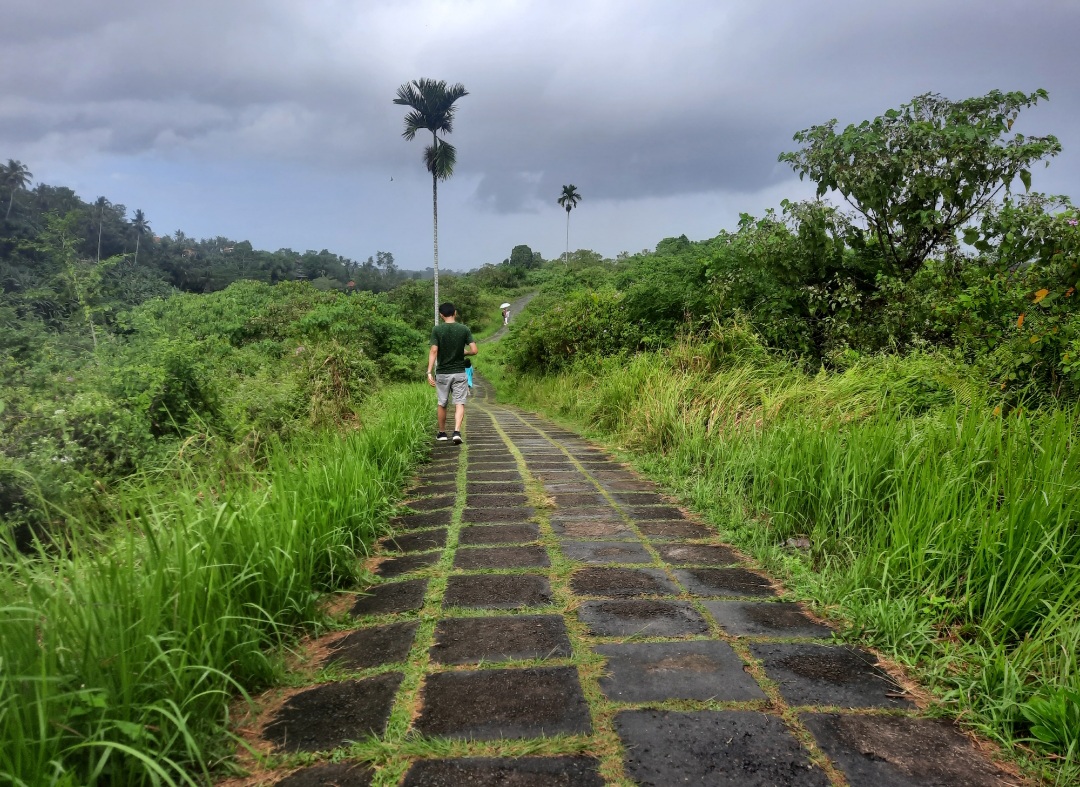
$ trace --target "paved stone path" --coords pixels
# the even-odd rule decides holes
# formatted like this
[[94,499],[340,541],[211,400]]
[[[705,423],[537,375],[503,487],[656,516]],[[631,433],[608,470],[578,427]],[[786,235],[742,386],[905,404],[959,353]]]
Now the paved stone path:
[[832,641],[830,629],[785,598],[784,591],[643,480],[585,440],[532,414],[495,404],[481,380],[468,411],[464,446],[437,445],[404,514],[371,562],[381,580],[339,610],[350,628],[313,642],[296,666],[293,689],[266,696],[261,720],[250,728],[250,743],[266,755],[266,768],[234,784],[327,785],[512,785],[516,787],[616,785],[952,785],[968,787],[1019,783],[996,768],[952,724],[929,718],[871,653]]

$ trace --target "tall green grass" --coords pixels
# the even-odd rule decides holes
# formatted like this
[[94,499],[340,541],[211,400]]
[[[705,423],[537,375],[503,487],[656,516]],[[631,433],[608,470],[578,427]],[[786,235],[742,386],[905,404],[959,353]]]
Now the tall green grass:
[[[665,353],[642,354],[630,359],[582,360],[567,374],[551,377],[505,375],[504,386],[517,401],[570,419],[632,453],[649,470],[719,522],[727,535],[785,576],[800,590],[851,621],[850,635],[869,640],[921,669],[941,695],[978,726],[1005,743],[1024,743],[1051,756],[1043,762],[1061,783],[1076,777],[1080,754],[1080,452],[1077,442],[1078,411],[1073,408],[1002,412],[967,370],[938,355],[865,358],[844,372],[807,374],[753,346],[732,346],[733,336],[714,336],[710,342],[687,342]],[[812,551],[803,559],[785,543],[794,538],[809,538]]]
[[358,554],[367,549],[418,459],[428,433],[430,402],[424,386],[410,386],[379,392],[368,405],[363,428],[347,434],[323,433],[273,449],[267,466],[217,478],[188,467],[155,477],[146,475],[130,487],[111,527],[103,533],[73,533],[61,553],[44,548],[31,557],[9,555],[0,572],[0,782],[18,785],[151,784],[204,784],[216,762],[232,748],[225,731],[230,698],[267,684],[279,671],[270,649],[288,642],[317,618],[318,593],[349,584],[359,572]]

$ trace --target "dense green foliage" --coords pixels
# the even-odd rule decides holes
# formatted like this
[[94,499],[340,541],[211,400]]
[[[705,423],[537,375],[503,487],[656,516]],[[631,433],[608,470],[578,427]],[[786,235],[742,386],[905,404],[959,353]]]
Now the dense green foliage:
[[385,522],[395,495],[409,477],[429,437],[431,402],[427,386],[415,385],[382,391],[360,415],[363,428],[346,432],[309,433],[286,444],[274,440],[259,467],[231,462],[228,467],[178,460],[162,471],[128,479],[108,516],[107,529],[83,532],[72,520],[64,553],[10,554],[0,568],[0,780],[16,785],[207,784],[211,768],[231,752],[227,713],[232,698],[267,685],[281,675],[281,664],[271,649],[290,642],[319,619],[318,593],[355,584],[360,570],[359,560]]
[[[568,418],[617,445],[714,519],[733,540],[850,624],[847,636],[871,641],[918,669],[947,702],[992,736],[1051,756],[1036,765],[1062,785],[1080,775],[1080,472],[1078,461],[1080,215],[1067,198],[1010,192],[1015,180],[1030,186],[1030,166],[1060,150],[1054,137],[1006,139],[1020,110],[1046,95],[996,94],[957,103],[930,95],[838,134],[830,123],[799,133],[804,150],[782,156],[827,191],[837,189],[855,211],[849,214],[823,201],[788,203],[758,219],[744,214],[737,229],[705,241],[669,237],[654,250],[611,260],[578,259],[547,271],[541,292],[513,327],[501,354],[500,390],[522,403]],[[811,544],[807,555],[790,545]]]

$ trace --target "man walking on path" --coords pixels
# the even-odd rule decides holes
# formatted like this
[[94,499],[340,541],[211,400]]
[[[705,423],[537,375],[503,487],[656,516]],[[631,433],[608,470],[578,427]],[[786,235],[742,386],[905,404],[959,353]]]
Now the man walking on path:
[[456,310],[451,302],[440,304],[439,313],[443,322],[432,329],[427,373],[429,384],[436,387],[438,395],[438,441],[447,441],[446,427],[447,407],[452,397],[455,408],[455,419],[452,440],[456,445],[462,443],[461,428],[468,391],[465,355],[476,356],[478,351],[476,343],[470,329],[465,325],[456,322]]

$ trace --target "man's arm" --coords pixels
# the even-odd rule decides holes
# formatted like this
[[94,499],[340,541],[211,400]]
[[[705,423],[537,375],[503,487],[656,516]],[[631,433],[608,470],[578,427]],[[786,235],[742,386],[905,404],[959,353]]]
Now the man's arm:
[[438,353],[438,345],[431,345],[429,352],[428,364],[427,369],[428,383],[433,386],[436,384],[433,376],[433,371]]
[[464,350],[464,355],[468,356],[470,355],[475,357],[478,353],[478,349],[475,341],[469,344]]

